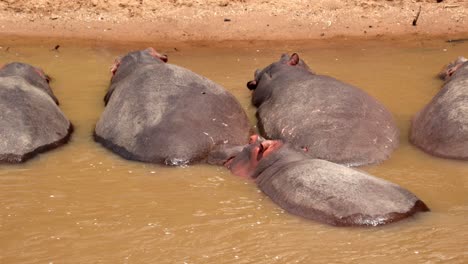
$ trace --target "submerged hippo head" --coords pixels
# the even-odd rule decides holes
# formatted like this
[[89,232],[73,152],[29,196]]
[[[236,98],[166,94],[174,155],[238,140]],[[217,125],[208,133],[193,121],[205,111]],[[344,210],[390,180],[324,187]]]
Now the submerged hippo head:
[[233,153],[224,164],[227,168],[231,170],[233,174],[243,177],[255,177],[255,172],[258,165],[261,160],[277,150],[283,145],[282,141],[278,140],[266,140],[261,137],[257,135],[250,136],[249,144],[237,153]]
[[[147,63],[149,64],[157,62],[162,62],[167,63],[168,59],[167,55],[161,54],[157,52],[154,48],[150,47],[146,49],[138,51],[131,52],[126,55],[122,57],[118,57],[115,61],[111,69],[113,76],[112,80],[114,81],[118,78],[122,78],[123,76],[128,74],[128,72],[132,70],[136,64]],[[117,77],[117,72],[121,76]]]
[[447,81],[467,62],[468,62],[468,59],[465,58],[461,56],[455,60],[446,65],[438,75],[440,79]]
[[167,55],[161,54],[151,47],[144,50],[137,51],[131,52],[122,57],[116,58],[113,65],[110,70],[112,74],[111,82],[111,86],[105,96],[104,99],[106,106],[114,90],[113,84],[114,85],[128,76],[134,71],[138,69],[143,66],[158,63],[167,63],[168,59]]
[[309,219],[336,226],[378,226],[398,221],[420,212],[430,211],[425,203],[409,191],[397,185],[387,181],[342,165],[319,159],[312,159],[299,150],[286,143],[276,140],[265,140],[257,136],[252,136],[250,144],[246,146],[233,157],[226,162],[225,166],[231,170],[233,174],[254,179],[257,187],[283,209],[293,214]]
[[22,78],[28,82],[35,87],[37,87],[45,92],[50,95],[58,106],[58,100],[53,94],[50,88],[49,83],[51,79],[48,75],[46,75],[42,69],[32,66],[28,64],[17,62],[13,62],[0,67],[0,77],[17,76]]
[[283,54],[280,59],[280,60],[271,64],[262,70],[256,69],[254,76],[254,80],[247,82],[247,86],[249,90],[255,90],[260,82],[264,77],[271,79],[275,73],[282,70],[286,67],[292,67],[304,69],[310,72],[310,69],[304,61],[300,59],[298,53],[294,53],[290,56],[287,54]]

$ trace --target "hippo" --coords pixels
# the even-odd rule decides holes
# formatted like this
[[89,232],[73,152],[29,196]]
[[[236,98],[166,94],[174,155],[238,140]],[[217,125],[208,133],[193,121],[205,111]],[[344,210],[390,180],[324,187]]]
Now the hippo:
[[449,64],[438,76],[446,82],[442,88],[428,104],[419,112],[413,117],[410,132],[410,142],[427,153],[438,157],[463,160],[468,160],[468,61],[465,57],[460,57]]
[[144,50],[131,52],[117,60],[112,70],[113,74],[109,88],[104,98],[105,108],[95,127],[94,137],[97,142],[126,159],[144,162],[178,166],[199,162],[204,162],[212,149],[220,145],[243,145],[247,143],[252,132],[251,126],[246,114],[240,104],[231,94],[218,84],[187,69],[167,63],[168,57],[157,52],[152,47]]
[[368,174],[345,166],[321,159],[315,159],[305,154],[303,150],[297,148],[291,144],[278,140],[265,140],[257,136],[252,136],[250,144],[242,148],[221,148],[211,153],[212,164],[219,165],[223,163],[233,174],[254,180],[260,190],[283,209],[295,215],[320,222],[335,226],[378,226],[398,221],[420,212],[430,211],[425,203],[409,191],[397,185],[385,180],[377,178]]
[[56,148],[68,142],[74,127],[58,106],[59,102],[53,93],[49,85],[50,78],[39,68],[23,63],[17,62],[13,62],[0,67],[0,135],[2,140],[0,142],[0,163],[22,163],[33,157],[37,154],[43,152]]
[[379,163],[387,159],[399,143],[399,131],[391,114],[382,104],[362,90],[328,76],[315,74],[295,52],[290,56],[286,54],[282,55],[279,61],[273,63],[262,70],[257,70],[254,75],[255,79],[247,83],[247,87],[252,91],[252,104],[257,107],[258,130],[261,135],[268,139],[279,139],[305,150],[314,149],[307,154],[313,157],[351,166],[359,166]]

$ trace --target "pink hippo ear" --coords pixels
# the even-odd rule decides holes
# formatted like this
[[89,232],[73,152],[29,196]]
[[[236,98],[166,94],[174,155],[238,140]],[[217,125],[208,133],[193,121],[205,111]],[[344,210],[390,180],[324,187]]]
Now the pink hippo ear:
[[121,63],[121,57],[117,57],[114,62],[114,63],[111,68],[110,70],[113,76],[114,76],[117,70]]
[[298,64],[299,62],[299,55],[297,53],[293,53],[295,54],[292,54],[287,64],[291,66],[294,66]]
[[49,82],[52,81],[52,77],[48,76],[50,75],[45,74],[45,79],[47,83],[51,83]]
[[464,63],[468,61],[468,59],[464,58],[465,57],[459,56],[455,61],[451,62],[443,68],[443,69],[438,75],[439,78],[446,81],[449,80],[452,75],[460,68],[464,65]]
[[460,63],[456,65],[455,66],[450,68],[447,70],[447,74],[446,78],[447,80],[447,77],[451,77],[463,64],[464,63]]
[[51,78],[51,77],[45,74],[42,69],[35,67],[34,66],[34,71],[42,78],[48,83],[50,82]]
[[158,53],[154,48],[151,47],[146,49],[147,50],[149,54],[158,59],[159,59],[164,62],[167,63],[168,59],[167,55]]

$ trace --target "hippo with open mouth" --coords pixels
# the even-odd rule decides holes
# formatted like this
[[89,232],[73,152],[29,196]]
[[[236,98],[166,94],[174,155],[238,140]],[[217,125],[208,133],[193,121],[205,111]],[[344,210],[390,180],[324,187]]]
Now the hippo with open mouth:
[[251,137],[250,144],[244,147],[226,148],[211,152],[211,164],[223,164],[236,175],[254,180],[259,188],[263,192],[282,208],[293,214],[335,226],[378,226],[398,221],[420,212],[430,211],[425,203],[409,191],[395,184],[354,169],[324,160],[312,158],[290,144],[277,140],[265,140],[255,135]]

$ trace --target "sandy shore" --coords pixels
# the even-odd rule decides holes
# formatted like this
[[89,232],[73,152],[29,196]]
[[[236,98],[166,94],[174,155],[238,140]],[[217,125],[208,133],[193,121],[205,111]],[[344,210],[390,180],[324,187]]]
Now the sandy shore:
[[[468,38],[468,0],[444,0],[439,3],[435,0],[413,1],[396,0],[392,1],[380,0],[319,0],[315,1],[297,0],[163,0],[121,0],[117,1],[99,0],[71,1],[63,0],[0,0],[0,35],[70,38],[76,38],[117,41],[157,41],[162,42],[244,40],[281,40],[318,39],[345,36],[368,38],[394,38],[400,36],[442,36],[456,38]],[[415,26],[413,23],[420,9],[421,11]]]

